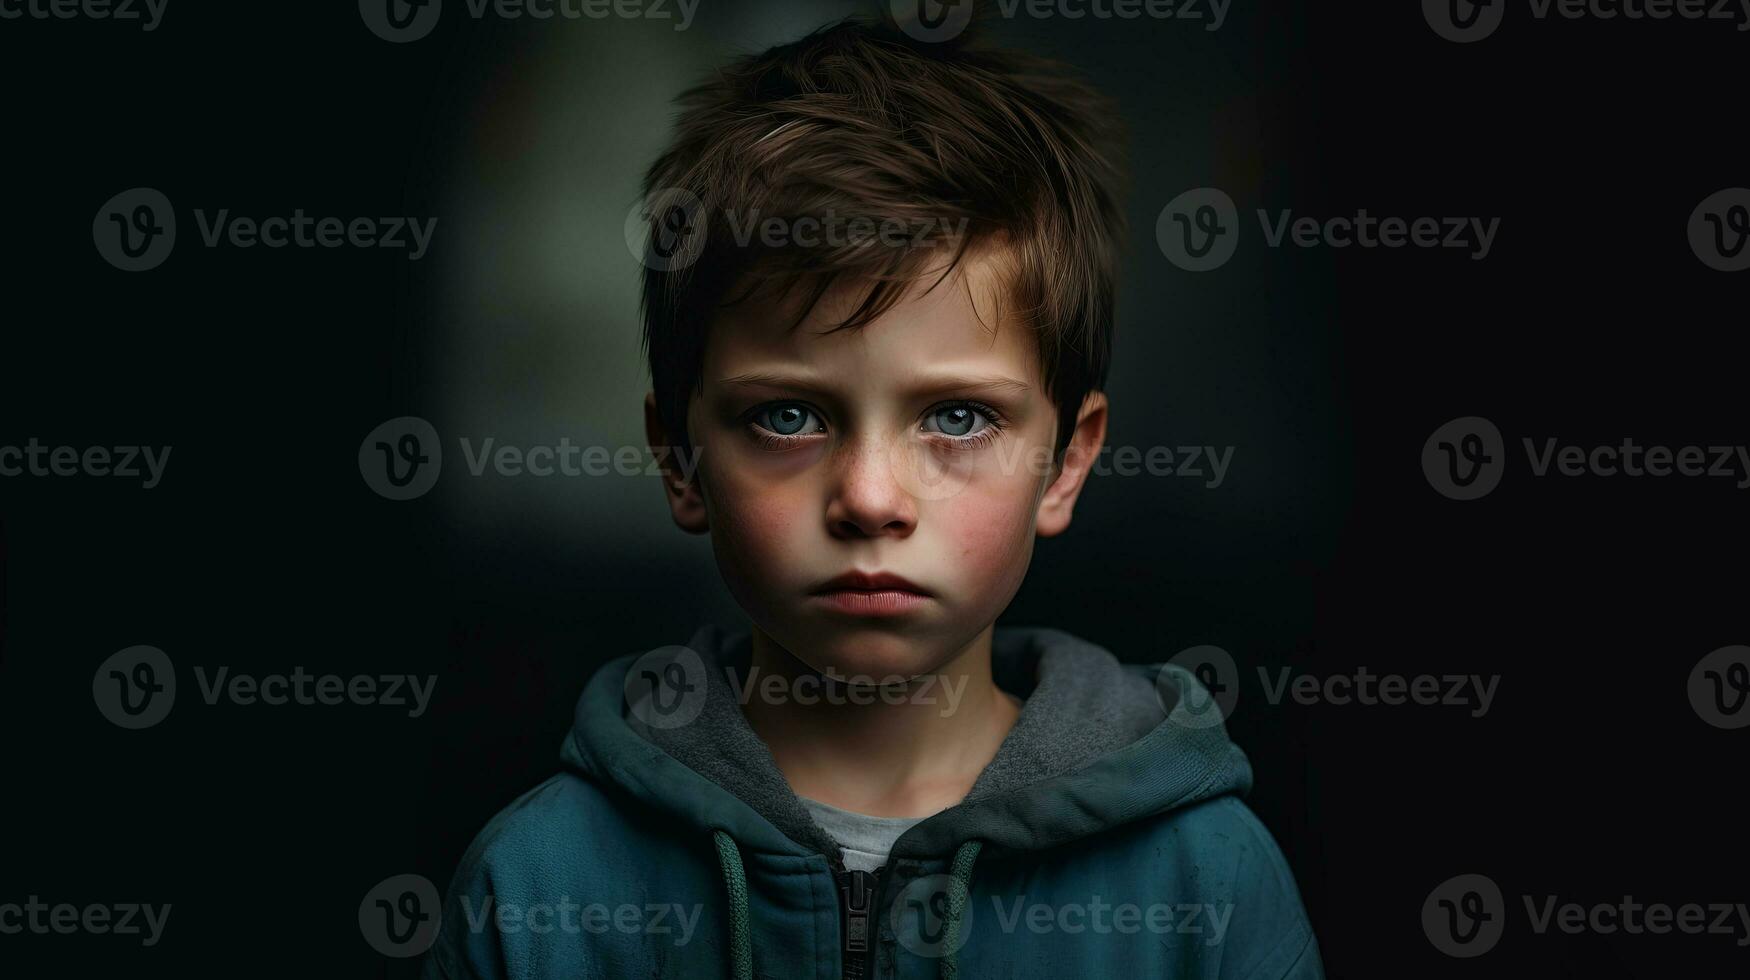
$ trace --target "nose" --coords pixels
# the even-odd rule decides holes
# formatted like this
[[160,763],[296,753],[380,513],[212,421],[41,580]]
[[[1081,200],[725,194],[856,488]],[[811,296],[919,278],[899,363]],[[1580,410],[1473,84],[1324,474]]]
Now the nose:
[[916,500],[895,475],[890,449],[885,440],[870,436],[844,442],[833,455],[832,486],[825,514],[829,532],[837,538],[908,537],[917,525]]

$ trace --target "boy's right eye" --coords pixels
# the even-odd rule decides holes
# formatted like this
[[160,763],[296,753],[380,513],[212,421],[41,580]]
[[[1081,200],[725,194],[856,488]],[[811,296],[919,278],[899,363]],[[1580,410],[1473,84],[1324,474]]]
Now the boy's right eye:
[[823,426],[812,409],[802,403],[792,402],[775,402],[756,407],[750,414],[749,419],[759,428],[770,434],[782,437],[800,436],[813,432],[823,431]]

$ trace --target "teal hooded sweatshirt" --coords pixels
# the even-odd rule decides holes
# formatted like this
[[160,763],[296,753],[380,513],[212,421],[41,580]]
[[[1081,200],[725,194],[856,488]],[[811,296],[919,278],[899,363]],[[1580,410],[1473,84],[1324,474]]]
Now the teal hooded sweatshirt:
[[[1178,665],[1125,665],[1101,647],[1055,629],[999,627],[993,633],[993,673],[998,686],[1024,700],[1016,725],[963,801],[907,829],[877,873],[845,869],[838,844],[814,823],[739,710],[759,686],[748,674],[749,634],[705,625],[686,644],[610,661],[588,682],[561,750],[563,771],[505,807],[478,835],[456,870],[424,968],[427,980],[475,978],[929,978],[944,977],[1231,980],[1320,980],[1319,951],[1289,868],[1268,831],[1241,801],[1252,780],[1245,754],[1228,740],[1207,690]],[[914,691],[951,707],[949,691]]]

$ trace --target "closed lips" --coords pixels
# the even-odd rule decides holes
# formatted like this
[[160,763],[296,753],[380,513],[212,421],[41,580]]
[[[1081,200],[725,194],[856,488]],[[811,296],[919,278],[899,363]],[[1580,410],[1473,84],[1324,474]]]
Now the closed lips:
[[813,594],[824,594],[834,592],[905,592],[928,596],[928,591],[900,576],[889,573],[869,573],[852,571],[835,577],[815,588]]

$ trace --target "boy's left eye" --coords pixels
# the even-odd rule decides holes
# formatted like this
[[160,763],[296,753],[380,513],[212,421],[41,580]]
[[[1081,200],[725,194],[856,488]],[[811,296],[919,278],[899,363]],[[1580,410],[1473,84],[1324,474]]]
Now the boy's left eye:
[[[926,431],[939,432],[945,435],[957,437],[965,437],[978,434],[991,424],[991,418],[969,403],[960,403],[941,406],[933,410],[926,417]],[[930,428],[930,423],[934,423],[934,428]]]

